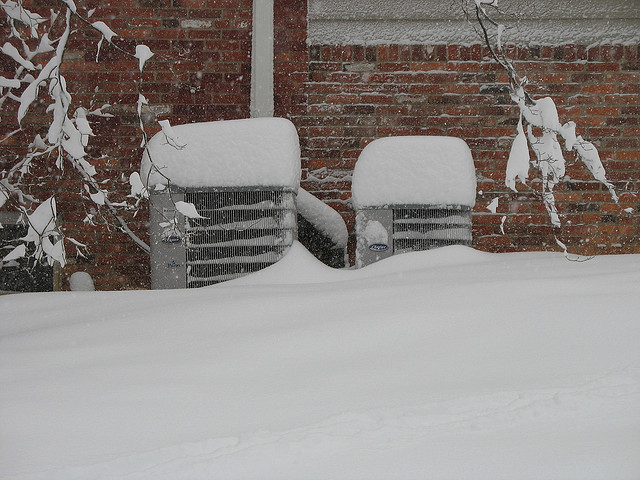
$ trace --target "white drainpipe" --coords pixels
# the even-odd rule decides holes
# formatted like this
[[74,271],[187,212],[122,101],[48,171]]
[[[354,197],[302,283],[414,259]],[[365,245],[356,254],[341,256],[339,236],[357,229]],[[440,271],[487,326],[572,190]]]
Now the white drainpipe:
[[272,117],[274,112],[274,84],[273,80],[274,66],[274,51],[273,47],[274,25],[273,0],[254,0],[253,5],[252,63],[251,80],[251,117]]

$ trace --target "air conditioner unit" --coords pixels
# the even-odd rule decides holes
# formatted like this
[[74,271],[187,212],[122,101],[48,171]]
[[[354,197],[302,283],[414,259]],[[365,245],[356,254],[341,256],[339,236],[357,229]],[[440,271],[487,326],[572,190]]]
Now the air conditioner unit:
[[[169,191],[153,192],[150,197],[151,205],[150,217],[151,253],[151,284],[154,289],[201,287],[233,279],[264,268],[280,260],[296,238],[296,219],[295,192],[282,189],[248,188],[241,189],[185,189],[181,191]],[[188,218],[176,210],[175,203],[180,201],[192,203],[203,218]]]
[[150,195],[151,285],[153,289],[201,287],[236,278],[261,269],[280,260],[296,238],[297,230],[296,194],[300,177],[300,150],[296,129],[289,120],[275,118],[258,118],[179,125],[158,133],[147,143],[141,167],[141,178]]
[[472,208],[475,203],[476,180],[471,152],[463,140],[452,137],[412,137],[390,137],[376,140],[365,147],[359,158],[353,175],[352,196],[356,212],[356,266],[361,267],[395,254],[428,249],[451,245],[472,245]]

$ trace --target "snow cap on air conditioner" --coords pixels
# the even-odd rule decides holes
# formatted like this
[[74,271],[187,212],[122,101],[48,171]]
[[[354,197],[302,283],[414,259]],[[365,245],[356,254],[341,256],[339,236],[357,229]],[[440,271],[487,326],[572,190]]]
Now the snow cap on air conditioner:
[[352,186],[353,203],[356,209],[394,205],[461,205],[471,207],[475,206],[476,188],[475,170],[470,149],[462,139],[454,137],[438,136],[399,136],[378,139],[367,145],[361,153],[355,167]]
[[300,179],[300,147],[296,128],[289,120],[281,118],[254,118],[248,119],[187,124],[170,127],[166,124],[148,143],[143,156],[141,167],[141,178],[145,186],[150,189],[169,184],[185,188],[204,187],[240,187],[249,186],[286,187],[297,190]]

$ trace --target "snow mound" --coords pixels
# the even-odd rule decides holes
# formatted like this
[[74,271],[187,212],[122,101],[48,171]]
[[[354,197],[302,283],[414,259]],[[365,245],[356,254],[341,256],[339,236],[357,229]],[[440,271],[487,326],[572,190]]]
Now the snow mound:
[[342,247],[346,247],[348,240],[348,231],[345,223],[341,215],[335,210],[305,190],[300,188],[297,195],[296,202],[298,212],[306,219],[319,229],[323,233],[333,241],[335,245]]
[[75,272],[70,276],[69,281],[71,291],[94,291],[95,289],[94,283],[92,277],[86,272]]
[[216,285],[208,288],[233,287],[243,285],[300,285],[346,281],[398,276],[403,276],[413,271],[432,268],[455,268],[460,265],[473,264],[484,261],[494,261],[500,258],[492,254],[479,251],[466,246],[456,245],[445,247],[435,250],[412,252],[392,256],[359,269],[337,269],[329,267],[316,258],[300,243],[295,241],[284,257],[276,263],[255,273]]
[[434,136],[399,136],[379,139],[372,142],[362,151],[354,169],[352,188],[353,202],[356,208],[379,206],[408,204],[429,205],[457,205],[474,206],[476,186],[475,171],[471,151],[463,140],[454,137]]
[[561,253],[489,254],[458,246],[395,256],[358,270],[333,270],[320,264],[297,243],[279,264],[245,278],[262,278],[261,284],[247,285],[238,280],[202,289],[114,292],[59,292],[0,296],[0,476],[4,480],[73,480],[126,478],[131,480],[328,479],[454,479],[465,480],[604,479],[637,480],[640,469],[640,321],[640,255],[601,256],[585,262],[568,262]]
[[274,264],[257,272],[222,283],[208,288],[213,288],[225,286],[254,285],[307,284],[332,282],[345,279],[345,270],[335,269],[324,264],[316,258],[298,241],[294,241],[284,257]]
[[300,153],[299,140],[295,126],[288,120],[281,118],[256,118],[236,120],[197,123],[173,126],[171,139],[167,135],[164,128],[149,141],[144,153],[141,166],[141,177],[146,188],[170,184],[180,187],[233,187],[254,186],[298,188],[300,177]]

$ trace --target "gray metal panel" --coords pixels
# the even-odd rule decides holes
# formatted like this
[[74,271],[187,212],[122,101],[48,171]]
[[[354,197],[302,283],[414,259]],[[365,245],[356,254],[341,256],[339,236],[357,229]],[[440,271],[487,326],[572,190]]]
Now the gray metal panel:
[[[174,203],[184,199],[184,194],[179,192],[173,192],[169,194],[168,189],[161,192],[153,192],[150,196],[151,281],[151,289],[161,289],[184,288],[186,284],[186,251],[184,233],[185,220],[183,215],[176,211]],[[162,226],[175,221],[174,225]]]
[[429,206],[394,206],[393,246],[394,254],[425,250],[451,245],[461,245],[470,246],[472,239],[471,227],[472,229],[471,207],[455,205],[435,206]]
[[387,209],[368,209],[358,211],[356,215],[356,266],[360,268],[385,258],[390,257],[393,253],[393,210],[389,208]]
[[8,211],[0,211],[0,224],[11,224],[13,225],[19,223],[22,217],[22,213],[18,212]]

